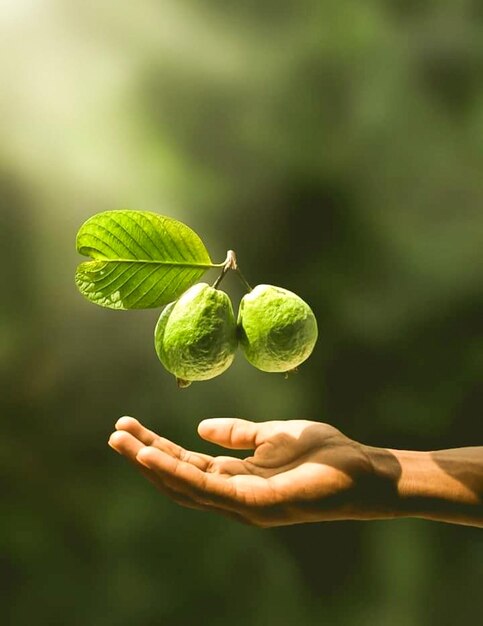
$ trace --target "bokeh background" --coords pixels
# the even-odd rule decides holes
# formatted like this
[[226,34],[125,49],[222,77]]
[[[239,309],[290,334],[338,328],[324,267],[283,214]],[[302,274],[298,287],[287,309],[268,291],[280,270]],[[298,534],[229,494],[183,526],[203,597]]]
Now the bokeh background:
[[[129,414],[185,446],[214,451],[196,436],[197,421],[209,416],[239,416],[255,420],[303,418],[330,422],[356,440],[395,448],[428,449],[483,444],[483,10],[478,0],[243,0],[141,0],[131,3],[114,0],[3,0],[0,4],[0,418],[0,568],[3,623],[13,626],[251,625],[434,626],[478,623],[482,613],[483,541],[478,529],[417,520],[328,523],[259,531],[213,515],[182,509],[161,496],[105,444],[118,416]],[[156,359],[151,336],[160,310],[120,312],[98,308],[82,298],[74,286],[76,229],[95,212],[119,208],[152,210],[184,221],[202,237],[215,261],[222,261],[228,248],[236,250],[240,265],[250,283],[273,283],[295,291],[311,304],[319,320],[320,338],[313,355],[293,378],[260,373],[239,357],[223,377],[180,391]],[[235,275],[222,284],[237,304],[244,291]]]

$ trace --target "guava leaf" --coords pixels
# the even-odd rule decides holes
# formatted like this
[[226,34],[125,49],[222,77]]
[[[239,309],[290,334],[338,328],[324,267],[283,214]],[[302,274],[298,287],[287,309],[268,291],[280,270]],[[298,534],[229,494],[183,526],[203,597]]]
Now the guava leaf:
[[77,267],[75,281],[81,293],[91,302],[104,307],[123,310],[152,308],[162,306],[174,300],[187,289],[198,281],[208,268],[221,266],[212,263],[209,254],[199,236],[192,230],[180,221],[150,212],[127,210],[117,210],[100,213],[93,216],[82,225],[77,234],[76,244],[78,253],[93,259],[82,263]]

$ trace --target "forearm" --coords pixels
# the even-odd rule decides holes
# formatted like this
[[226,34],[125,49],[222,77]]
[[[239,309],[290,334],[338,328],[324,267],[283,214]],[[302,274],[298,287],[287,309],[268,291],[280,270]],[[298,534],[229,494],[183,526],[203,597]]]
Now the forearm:
[[483,527],[483,447],[470,447],[430,452],[423,452],[370,448],[369,452],[374,469],[383,482],[392,486],[390,500],[385,505],[388,515],[396,517],[415,517]]

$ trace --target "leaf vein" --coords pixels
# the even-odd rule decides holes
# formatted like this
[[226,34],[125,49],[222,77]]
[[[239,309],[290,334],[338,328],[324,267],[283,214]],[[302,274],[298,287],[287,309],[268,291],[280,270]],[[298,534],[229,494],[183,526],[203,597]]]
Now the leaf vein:
[[[169,230],[166,226],[164,222],[168,221],[161,216],[149,214],[147,217],[151,224],[155,229],[155,230],[159,229],[163,234],[159,233],[159,236],[162,243],[164,251],[169,256],[172,252],[167,244],[169,240],[169,242],[173,243],[173,246],[178,253],[181,258],[186,261],[187,260],[175,244]],[[151,218],[157,223],[155,225],[151,219]],[[162,240],[164,235],[166,242]]]
[[[120,295],[124,305],[124,295],[120,293],[122,292],[120,290],[133,278],[142,270],[142,267],[139,268],[135,268],[134,272],[122,283],[118,286],[116,287],[115,291],[119,291]],[[112,296],[113,291],[111,291],[110,294]]]
[[[156,267],[145,276],[136,284],[132,290],[124,294],[125,299],[130,296],[130,295],[140,288],[143,283],[160,269],[159,267]],[[145,293],[142,293],[140,297],[134,300],[131,304],[133,307],[139,300],[143,298],[145,294],[149,292],[154,286],[158,285],[161,280],[163,280],[172,268],[162,276],[156,281],[149,288]]]
[[184,229],[178,227],[178,232],[180,239],[183,243],[189,253],[188,256],[192,258],[196,257],[196,253],[202,252],[198,250],[199,244],[198,237],[195,232],[196,238],[193,243],[194,245],[190,246],[186,241],[185,236]]
[[163,223],[163,228],[165,233],[166,239],[169,239],[173,247],[181,258],[185,261],[188,261],[185,256],[182,252],[178,245],[178,243],[175,238],[167,227]]
[[[152,244],[155,250],[161,255],[162,252],[159,245],[164,243],[162,241],[156,242],[151,236],[148,231],[141,222],[138,225],[140,229],[144,232],[147,238]],[[152,228],[153,225],[144,213],[140,212],[139,218],[145,222],[147,222]],[[129,218],[135,221],[130,215]],[[163,246],[163,250],[165,249],[164,244]]]
[[[131,274],[131,278],[140,268],[133,268],[133,266],[128,266],[121,269],[122,270],[108,282],[104,285],[100,286],[97,284],[101,281],[91,281],[96,287],[97,291],[105,291],[118,280],[127,273],[128,273],[131,268],[137,270]],[[112,271],[115,272],[116,268]],[[120,285],[122,286],[124,284],[124,283]]]
[[[85,233],[84,236],[89,238],[89,241],[94,240],[99,242],[104,245],[111,250],[114,254],[118,254],[118,251],[113,248],[112,246],[103,239],[97,235],[93,233]],[[87,247],[91,249],[93,246],[82,245],[81,244],[80,249]],[[97,250],[100,254],[104,254],[104,252],[99,249]],[[84,253],[84,256],[93,256],[91,255],[85,255]],[[104,258],[108,258],[110,257],[106,257]]]
[[[137,241],[124,225],[116,219],[110,214],[109,219],[115,224],[124,232],[129,240],[133,243],[135,248],[137,247],[141,249],[143,253],[147,255],[151,259],[153,258],[149,251],[145,249],[143,245]],[[133,252],[130,247],[129,248],[126,243],[124,245],[135,258],[139,256],[137,252]],[[135,220],[131,220],[136,224]]]
[[[125,249],[136,258],[136,254],[123,242],[121,238],[111,231],[105,226],[99,223],[95,226],[105,232],[110,236],[117,240],[121,245]],[[105,244],[116,253],[119,253],[109,244]],[[100,241],[104,242],[104,240],[99,238],[95,235],[91,235],[96,238]],[[105,257],[108,258],[110,257]]]

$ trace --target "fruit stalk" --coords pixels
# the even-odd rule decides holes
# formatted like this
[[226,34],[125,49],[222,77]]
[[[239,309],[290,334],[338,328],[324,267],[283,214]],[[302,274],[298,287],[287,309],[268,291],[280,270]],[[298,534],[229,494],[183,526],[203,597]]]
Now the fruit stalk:
[[217,289],[227,272],[231,269],[236,270],[237,268],[236,253],[232,250],[228,250],[227,253],[226,259],[224,263],[223,268],[221,273],[211,287]]
[[248,291],[249,292],[253,291],[252,290],[252,288],[250,285],[247,281],[239,268],[240,267],[236,267],[236,271],[239,277],[244,284]]
[[238,266],[235,252],[232,250],[228,250],[226,259],[223,265],[223,269],[221,273],[211,287],[217,289],[226,274],[230,269],[236,271],[236,272],[240,279],[244,284],[248,291],[248,292],[252,291],[252,288],[245,278],[243,274]]

